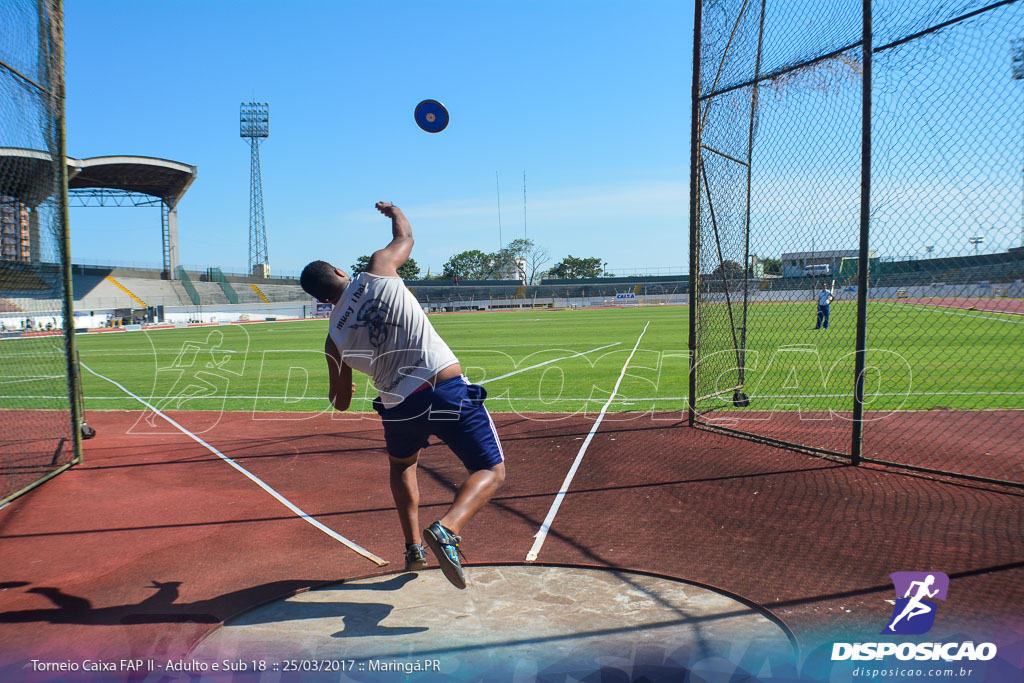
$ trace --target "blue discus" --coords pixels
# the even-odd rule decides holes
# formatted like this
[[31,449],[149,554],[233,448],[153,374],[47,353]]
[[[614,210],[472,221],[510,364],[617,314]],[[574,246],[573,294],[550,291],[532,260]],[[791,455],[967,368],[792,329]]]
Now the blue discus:
[[414,116],[417,125],[423,130],[430,133],[438,133],[444,130],[447,126],[449,122],[449,115],[444,105],[437,101],[432,99],[428,99],[421,102],[416,106]]

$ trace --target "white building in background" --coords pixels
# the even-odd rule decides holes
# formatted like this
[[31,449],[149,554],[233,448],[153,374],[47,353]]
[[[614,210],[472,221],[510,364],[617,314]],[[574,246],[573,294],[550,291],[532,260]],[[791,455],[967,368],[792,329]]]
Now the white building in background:
[[492,275],[487,279],[496,280],[518,280],[526,284],[527,278],[527,259],[524,257],[515,257],[511,263],[506,264],[503,268],[499,269],[495,268],[495,263],[492,259],[489,264],[493,271]]
[[[830,277],[836,277],[840,272],[841,264],[844,259],[857,259],[859,255],[859,250],[852,249],[848,250],[836,250],[784,253],[780,256],[782,277],[805,277],[809,276]],[[873,249],[869,251],[869,258],[873,260],[878,257]]]
[[515,260],[515,270],[514,279],[517,279],[521,281],[525,284],[527,281],[527,259],[524,257],[517,257]]

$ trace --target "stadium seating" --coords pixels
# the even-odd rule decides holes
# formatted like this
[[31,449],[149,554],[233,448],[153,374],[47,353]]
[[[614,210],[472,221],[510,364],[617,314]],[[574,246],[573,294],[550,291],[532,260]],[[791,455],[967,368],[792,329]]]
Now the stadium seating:
[[[974,285],[985,282],[993,283],[1005,283],[1024,278],[1024,251],[1014,250],[1006,253],[921,260],[885,261],[874,263],[870,272],[870,284],[872,288],[927,286],[937,283],[952,285]],[[821,278],[805,277],[773,278],[758,281],[755,288],[763,292],[811,291],[821,285]],[[856,273],[842,282],[837,282],[837,286],[856,283]],[[710,291],[717,291],[712,283]]]
[[[540,305],[601,305],[615,299],[616,294],[635,293],[640,303],[655,301],[684,304],[689,288],[689,277],[675,276],[600,278],[581,280],[543,280],[541,285],[525,286],[514,280],[466,281],[406,281],[408,287],[423,305],[440,310],[498,309]],[[944,286],[943,294],[953,295],[963,287],[988,283],[994,286],[1024,279],[1024,250],[1016,249],[1004,253],[936,259],[872,262],[871,289]],[[138,308],[142,305],[191,308],[195,306],[181,280],[163,280],[160,270],[76,265],[72,267],[76,309],[81,311]],[[46,270],[57,267],[53,264],[4,264],[0,269],[0,313],[61,311],[59,293],[52,290]],[[294,278],[254,278],[243,275],[230,275],[223,277],[237,296],[237,305],[309,304],[309,297]],[[748,280],[750,299],[806,298],[823,283],[821,277],[771,277]],[[189,279],[199,298],[199,306],[223,307],[231,304],[220,281],[212,281],[209,272],[188,271]],[[704,276],[701,280],[702,292],[716,299],[725,299],[725,282],[718,277]],[[729,281],[730,297],[742,297],[742,280]],[[836,282],[836,288],[856,283],[856,273],[845,282]]]

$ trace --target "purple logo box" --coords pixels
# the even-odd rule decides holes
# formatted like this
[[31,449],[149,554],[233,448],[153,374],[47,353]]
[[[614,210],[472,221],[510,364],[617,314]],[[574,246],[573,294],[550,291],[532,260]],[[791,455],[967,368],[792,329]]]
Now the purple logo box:
[[907,635],[922,634],[930,630],[934,622],[938,605],[933,599],[945,600],[948,592],[949,578],[944,572],[897,572],[890,575],[895,589],[896,598],[891,620],[881,634],[896,634]]

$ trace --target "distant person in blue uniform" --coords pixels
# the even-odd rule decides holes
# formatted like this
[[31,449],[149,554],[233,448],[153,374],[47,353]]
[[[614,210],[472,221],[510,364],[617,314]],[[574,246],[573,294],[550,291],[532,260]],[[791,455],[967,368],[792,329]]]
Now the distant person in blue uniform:
[[[424,540],[434,553],[446,578],[459,589],[466,588],[459,548],[461,528],[490,500],[505,479],[504,457],[496,429],[483,403],[487,394],[482,386],[469,384],[454,353],[440,337],[396,270],[408,260],[414,242],[410,225],[402,210],[390,203],[378,202],[375,208],[392,221],[393,240],[372,255],[366,270],[353,278],[323,260],[307,264],[300,277],[301,288],[316,299],[334,304],[325,345],[330,383],[329,400],[337,410],[348,410],[353,392],[352,368],[371,376],[379,395],[372,405],[382,418],[390,467],[390,484],[406,543],[406,571],[426,568]],[[418,510],[417,460],[431,435],[441,439],[463,463],[469,473],[456,492],[454,501],[443,516],[420,533]]]
[[815,329],[827,329],[829,321],[829,311],[830,303],[835,299],[832,293],[823,283],[817,297],[818,306],[817,319],[817,323]]

